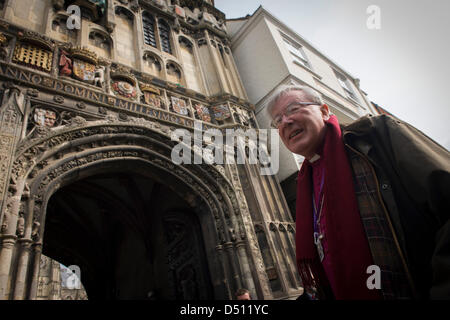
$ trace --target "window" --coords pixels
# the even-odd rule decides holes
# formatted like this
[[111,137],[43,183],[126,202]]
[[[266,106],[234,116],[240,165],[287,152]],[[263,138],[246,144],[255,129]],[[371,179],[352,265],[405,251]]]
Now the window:
[[293,61],[298,63],[308,68],[311,68],[306,56],[303,51],[300,45],[298,45],[291,41],[285,38],[283,38],[285,44],[291,54]]
[[157,47],[156,43],[155,32],[155,21],[152,15],[148,14],[149,13],[144,12],[143,17],[143,24],[144,40],[145,44],[150,45],[156,48]]
[[348,98],[350,98],[355,101],[358,102],[358,100],[351,86],[349,81],[345,76],[340,73],[336,71],[335,72],[335,73],[339,83],[344,90]]
[[160,37],[161,41],[161,47],[162,51],[172,54],[170,42],[170,28],[166,22],[162,20],[159,20],[158,24]]

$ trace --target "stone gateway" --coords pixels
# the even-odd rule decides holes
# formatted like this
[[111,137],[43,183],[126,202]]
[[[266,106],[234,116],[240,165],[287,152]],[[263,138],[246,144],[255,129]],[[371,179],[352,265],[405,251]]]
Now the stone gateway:
[[[171,140],[172,133],[179,127],[193,133],[194,123],[201,122],[202,130],[258,129],[253,106],[249,103],[231,54],[224,14],[214,7],[214,1],[169,0],[153,1],[75,1],[81,11],[81,28],[67,28],[67,9],[74,1],[19,0],[1,2],[0,15],[0,299],[126,299],[177,300],[231,299],[238,288],[246,287],[256,299],[293,299],[301,293],[301,283],[295,267],[294,241],[295,225],[276,177],[259,175],[259,164],[175,164],[171,159],[171,151],[177,142]],[[61,265],[78,269],[82,287],[74,286],[72,277]]]

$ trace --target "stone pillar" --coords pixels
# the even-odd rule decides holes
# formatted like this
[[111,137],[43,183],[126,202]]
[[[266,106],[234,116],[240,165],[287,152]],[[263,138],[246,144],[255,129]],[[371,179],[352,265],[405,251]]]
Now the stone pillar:
[[205,31],[205,37],[210,57],[213,63],[215,71],[218,76],[219,84],[220,87],[222,92],[220,93],[224,93],[230,91],[227,87],[226,84],[225,73],[217,55],[217,51],[212,45],[211,40],[212,40],[209,35],[208,31]]
[[143,57],[144,49],[143,51],[144,45],[144,40],[143,42],[144,37],[142,21],[142,13],[140,9],[135,15],[134,23],[135,35],[134,40],[135,38],[135,48],[137,49],[135,53],[136,64],[136,68],[142,72],[144,71],[143,68],[144,68]]
[[31,246],[33,241],[30,239],[19,239],[18,241],[20,249],[20,254],[18,263],[17,267],[17,271],[14,289],[13,296],[13,300],[22,300],[25,298],[25,294],[27,275],[28,265],[30,253]]
[[245,242],[244,240],[240,240],[236,242],[236,247],[238,252],[239,260],[240,260],[241,272],[243,276],[243,286],[250,291],[252,297],[257,298],[255,285],[252,276],[247,255],[245,248]]
[[9,274],[12,261],[12,257],[15,243],[16,243],[16,235],[6,235],[1,237],[1,241],[0,264],[0,300],[7,300],[9,297],[10,285],[11,287]]
[[227,275],[229,274],[228,267],[225,261],[224,262],[223,251],[223,246],[221,245],[217,245],[219,246],[216,246],[217,255],[218,257],[219,263],[223,268],[223,280],[222,278],[223,285],[229,298],[231,298],[233,295],[231,291],[230,286]]
[[34,208],[34,198],[24,194],[21,198],[28,197],[26,211],[25,216],[25,220],[24,231],[22,235],[19,234],[19,237],[24,237],[17,241],[19,245],[18,247],[19,253],[16,276],[15,277],[15,284],[13,294],[13,299],[17,300],[21,300],[26,298],[28,294],[29,287],[29,283],[26,282],[32,278],[28,275],[30,260],[30,256],[32,256],[32,250],[31,248],[33,244],[32,235],[33,214]]
[[[24,96],[19,88],[10,83],[4,85],[6,89],[3,98],[2,104],[0,108],[0,211],[1,209],[0,221],[3,227],[5,207],[5,201],[7,193],[7,189],[10,181],[10,175],[14,152],[21,135],[25,105],[24,102]],[[3,234],[4,231],[0,230]]]
[[249,100],[245,90],[243,85],[235,63],[231,53],[231,51],[228,47],[224,47],[224,55],[226,58],[232,78],[238,91],[237,93],[239,97],[245,100]]
[[[234,288],[232,289],[236,289],[242,287],[241,279],[240,279],[237,268],[236,267],[236,263],[235,256],[233,248],[233,243],[231,242],[226,242],[224,245],[227,255],[227,259],[228,257],[231,267],[231,273],[233,280],[234,284]],[[233,291],[232,294],[232,298],[234,294],[234,292]]]
[[16,146],[20,139],[22,129],[24,113],[24,96],[19,88],[11,83],[6,83],[4,96],[0,110],[0,207],[1,211],[0,220],[0,237],[1,241],[0,252],[0,299],[8,299],[11,284],[10,273],[14,248],[17,239],[16,230],[19,212],[21,195],[24,187],[24,179],[11,180],[11,168],[14,160],[13,156],[15,152]]
[[27,296],[25,297],[28,299],[32,299],[32,300],[36,299],[38,284],[40,261],[40,260],[42,249],[42,245],[43,244],[39,243],[34,245],[33,252],[33,258],[29,258],[32,259],[32,269],[31,280],[29,284],[29,292]]

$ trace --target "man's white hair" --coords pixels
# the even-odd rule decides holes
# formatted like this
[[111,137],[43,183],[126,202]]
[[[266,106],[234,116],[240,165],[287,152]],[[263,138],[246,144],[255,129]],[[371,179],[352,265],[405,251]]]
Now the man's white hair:
[[299,85],[281,85],[270,95],[266,103],[266,111],[272,119],[272,111],[276,104],[278,100],[289,92],[295,90],[304,92],[305,96],[308,100],[307,102],[314,102],[322,105],[323,103],[322,99],[319,93],[315,90],[307,86]]

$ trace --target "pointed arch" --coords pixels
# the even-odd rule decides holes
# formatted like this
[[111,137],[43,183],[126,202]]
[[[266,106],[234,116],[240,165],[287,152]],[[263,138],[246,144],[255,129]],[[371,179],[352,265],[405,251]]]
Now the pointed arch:
[[[211,165],[190,166],[173,164],[170,157],[172,148],[177,142],[170,140],[171,132],[152,122],[137,118],[126,124],[117,120],[95,121],[88,122],[77,116],[76,120],[65,126],[41,132],[35,139],[26,141],[18,148],[12,174],[17,182],[16,191],[24,196],[12,197],[8,201],[18,200],[24,202],[16,208],[25,208],[25,234],[21,242],[24,247],[12,258],[21,261],[17,272],[12,280],[16,284],[10,297],[33,299],[36,295],[40,253],[42,249],[47,203],[52,194],[69,183],[109,167],[121,168],[124,161],[133,161],[152,168],[143,172],[153,173],[157,172],[164,173],[163,180],[172,179],[171,184],[184,196],[189,195],[190,202],[194,201],[201,210],[198,214],[203,219],[209,219],[210,223],[201,222],[201,226],[208,226],[203,231],[209,237],[205,244],[210,255],[217,255],[216,259],[208,259],[213,278],[222,280],[213,284],[217,297],[231,298],[231,293],[242,284],[243,274],[238,264],[239,259],[248,259],[242,246],[233,245],[236,240],[235,230],[243,230],[243,220],[239,217],[240,207],[235,190],[222,171]],[[138,165],[127,166],[132,170],[140,167]],[[36,160],[31,162],[27,161],[30,157]],[[222,253],[225,247],[227,254]],[[239,256],[238,260],[232,257]]]

